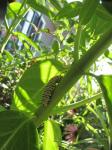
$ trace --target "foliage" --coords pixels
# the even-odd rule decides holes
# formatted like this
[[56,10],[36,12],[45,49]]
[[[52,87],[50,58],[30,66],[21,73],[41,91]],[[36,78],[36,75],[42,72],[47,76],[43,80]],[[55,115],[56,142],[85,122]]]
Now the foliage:
[[[54,149],[69,150],[87,150],[96,148],[97,149],[112,150],[112,95],[111,91],[112,87],[112,74],[107,75],[107,74],[96,75],[96,72],[100,71],[102,68],[97,65],[101,60],[107,61],[111,64],[112,58],[111,54],[112,26],[112,17],[109,5],[112,6],[112,3],[103,1],[103,6],[100,0],[91,0],[74,1],[70,3],[65,0],[41,0],[24,0],[21,2],[14,2],[9,4],[6,17],[1,27],[0,50],[1,50],[0,57],[0,127],[0,149],[12,150],[28,150],[26,149],[35,150],[50,150]],[[37,27],[35,23],[27,21],[27,13],[32,10],[41,13],[40,18],[46,18],[51,22],[54,29],[53,32],[50,26],[41,28]],[[21,29],[25,20],[33,29],[32,35],[26,35]],[[45,39],[39,38],[35,41],[33,37],[37,35],[46,35],[46,40],[49,36],[52,37],[50,43],[45,43]],[[62,78],[59,83],[53,81],[55,76],[61,76]],[[47,92],[43,96],[46,86],[47,88]],[[49,85],[49,80],[54,82]],[[48,96],[50,100],[47,101]]]

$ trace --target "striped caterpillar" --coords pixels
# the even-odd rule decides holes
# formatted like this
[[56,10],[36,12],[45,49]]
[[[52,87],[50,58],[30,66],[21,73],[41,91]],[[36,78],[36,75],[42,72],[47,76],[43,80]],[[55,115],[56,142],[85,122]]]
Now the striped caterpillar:
[[62,78],[62,76],[58,75],[59,76],[55,76],[49,80],[49,81],[45,87],[43,92],[42,99],[43,104],[45,107],[49,104],[53,94],[54,93],[56,88],[60,82]]

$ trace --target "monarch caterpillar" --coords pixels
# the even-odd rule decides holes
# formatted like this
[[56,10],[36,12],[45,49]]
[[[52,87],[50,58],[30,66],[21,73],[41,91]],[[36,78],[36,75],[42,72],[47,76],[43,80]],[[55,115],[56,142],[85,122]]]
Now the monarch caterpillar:
[[60,82],[62,78],[62,76],[58,75],[60,76],[55,76],[49,80],[49,81],[45,87],[43,92],[42,99],[43,104],[45,107],[49,105],[47,104],[49,104],[53,94],[54,93],[56,88]]

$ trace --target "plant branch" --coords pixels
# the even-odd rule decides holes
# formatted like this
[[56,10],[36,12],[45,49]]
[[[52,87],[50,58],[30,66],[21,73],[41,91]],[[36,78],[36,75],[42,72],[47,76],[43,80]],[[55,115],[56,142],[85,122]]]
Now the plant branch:
[[43,107],[40,109],[38,111],[38,108],[36,114],[35,112],[34,120],[37,126],[39,126],[43,121],[47,119],[50,114],[52,110],[60,100],[71,87],[79,80],[83,73],[89,69],[89,68],[99,56],[105,52],[106,48],[110,43],[112,40],[112,28],[107,31],[107,32],[103,34],[99,40],[93,45],[79,61],[73,63],[67,73],[63,78],[61,82],[57,87],[55,92],[53,96],[52,97],[51,102],[47,107]]
[[24,10],[24,12],[15,19],[12,24],[8,30],[7,34],[3,42],[2,41],[2,45],[0,45],[0,52],[3,53],[5,47],[12,34],[12,31],[16,28],[23,18],[24,15],[28,12],[29,8],[28,8]]
[[88,102],[90,105],[91,102],[98,99],[102,97],[102,93],[99,93],[89,98],[76,102],[67,106],[62,106],[54,108],[52,112],[53,115],[63,113],[71,109],[75,109],[87,104]]

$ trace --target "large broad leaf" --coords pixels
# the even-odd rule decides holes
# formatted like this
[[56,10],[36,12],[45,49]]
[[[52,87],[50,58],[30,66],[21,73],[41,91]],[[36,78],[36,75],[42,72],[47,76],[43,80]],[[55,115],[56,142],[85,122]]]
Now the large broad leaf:
[[13,100],[12,109],[15,105],[19,110],[23,110],[32,113],[40,106],[42,97],[43,88],[45,83],[47,83],[50,78],[58,74],[60,69],[61,69],[60,64],[59,62],[52,60],[47,60],[45,61],[41,61],[37,62],[34,64],[29,68],[25,71],[18,84],[16,88],[14,93]]
[[38,134],[35,126],[32,121],[23,114],[19,112],[15,111],[2,111],[4,112],[0,112],[0,150],[39,150],[38,145]]
[[112,75],[102,75],[96,78],[98,79],[100,85],[103,92],[103,93],[105,100],[107,108],[108,113],[111,120],[112,122]]
[[49,120],[45,122],[44,125],[44,137],[43,146],[43,150],[58,150],[59,148],[59,146],[61,142],[61,132],[60,127],[58,123],[52,120]]
[[96,9],[99,3],[99,0],[84,0],[83,5],[80,12],[80,23],[85,25],[86,24],[87,24],[92,17],[95,12]]
[[66,4],[64,8],[62,8],[56,16],[56,19],[60,19],[64,17],[69,18],[71,18],[77,16],[79,12],[81,5],[81,3],[79,2],[74,2]]

